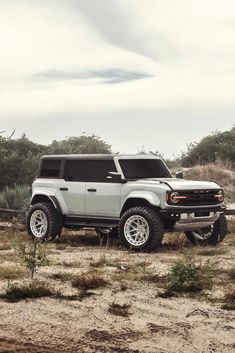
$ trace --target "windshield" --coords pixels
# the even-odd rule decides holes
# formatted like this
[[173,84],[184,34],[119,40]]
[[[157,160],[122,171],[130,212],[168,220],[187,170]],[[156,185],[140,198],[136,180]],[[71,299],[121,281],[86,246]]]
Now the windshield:
[[122,169],[124,175],[126,179],[132,179],[153,178],[172,178],[171,174],[167,167],[165,165],[162,160],[158,159],[119,159],[119,163]]

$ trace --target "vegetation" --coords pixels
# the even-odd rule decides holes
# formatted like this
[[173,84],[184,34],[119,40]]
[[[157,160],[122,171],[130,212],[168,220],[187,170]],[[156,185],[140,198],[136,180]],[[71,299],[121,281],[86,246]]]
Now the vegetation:
[[228,310],[235,310],[235,290],[234,288],[230,290],[225,294],[224,301],[224,305],[222,307],[223,309]]
[[210,271],[209,267],[203,267],[196,264],[193,256],[189,253],[185,253],[182,259],[176,261],[171,267],[168,274],[167,279],[167,290],[171,292],[199,292],[203,290],[211,287]]
[[130,315],[129,310],[131,306],[132,305],[127,304],[123,304],[123,305],[115,303],[111,303],[108,310],[111,314],[124,317],[128,317]]
[[0,280],[11,280],[23,278],[26,274],[26,271],[20,267],[19,266],[11,265],[6,266],[1,265],[0,268]]
[[11,188],[15,185],[31,185],[33,180],[37,173],[39,159],[43,154],[74,153],[111,153],[111,146],[94,134],[89,136],[78,136],[70,137],[61,141],[54,141],[49,145],[47,146],[35,143],[31,141],[24,135],[18,139],[11,139],[0,136],[0,167],[1,173],[0,186],[0,190],[7,186]]
[[15,243],[15,247],[19,257],[22,262],[30,271],[31,275],[31,279],[33,279],[36,271],[39,267],[44,266],[49,264],[49,262],[47,258],[47,252],[46,245],[35,241],[25,241],[20,238],[17,238]]
[[0,208],[12,209],[17,210],[27,210],[30,202],[31,192],[31,187],[27,185],[18,185],[14,184],[14,187],[11,188],[7,186],[0,193]]
[[188,149],[187,153],[184,154],[181,161],[183,166],[188,167],[193,166],[199,164],[206,165],[204,164],[214,163],[219,160],[221,160],[228,165],[235,165],[235,126],[229,131],[221,132],[217,131],[205,137],[198,143],[191,143]]
[[78,276],[72,281],[72,286],[81,290],[86,290],[95,289],[103,287],[106,287],[108,283],[105,279],[95,272],[89,272]]
[[15,283],[13,284],[9,283],[5,293],[0,296],[5,299],[6,299],[11,302],[15,302],[29,298],[37,298],[49,296],[53,296],[54,294],[45,283],[40,282],[36,281],[33,281],[27,284],[19,284]]

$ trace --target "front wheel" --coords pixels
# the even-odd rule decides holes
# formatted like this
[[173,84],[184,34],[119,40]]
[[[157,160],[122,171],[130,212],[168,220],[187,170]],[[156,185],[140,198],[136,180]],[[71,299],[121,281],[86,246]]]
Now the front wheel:
[[52,240],[60,236],[62,229],[62,221],[61,217],[54,208],[52,204],[44,202],[35,204],[31,207],[27,219],[27,230],[29,235],[35,240],[42,241],[42,242]]
[[119,236],[122,243],[127,249],[140,250],[147,251],[151,251],[161,244],[164,232],[164,227],[162,222],[157,213],[152,209],[148,207],[133,207],[125,212],[121,218],[119,225]]
[[225,237],[227,233],[227,221],[225,215],[222,213],[217,221],[212,225],[206,228],[196,231],[191,231],[185,232],[185,234],[187,238],[192,244],[197,245],[216,245],[220,243]]

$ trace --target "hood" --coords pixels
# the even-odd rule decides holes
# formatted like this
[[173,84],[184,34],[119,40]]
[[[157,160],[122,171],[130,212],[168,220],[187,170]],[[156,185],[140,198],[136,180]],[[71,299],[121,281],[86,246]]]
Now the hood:
[[174,178],[161,178],[157,179],[148,179],[148,180],[165,183],[169,185],[173,190],[199,190],[220,189],[220,186],[216,183],[212,181],[197,181],[189,180]]

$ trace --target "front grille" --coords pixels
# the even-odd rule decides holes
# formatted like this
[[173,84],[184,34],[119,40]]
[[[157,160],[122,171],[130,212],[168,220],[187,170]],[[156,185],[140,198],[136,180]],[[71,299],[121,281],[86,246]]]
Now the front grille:
[[178,203],[173,203],[171,202],[169,196],[167,202],[172,205],[179,206],[189,206],[210,205],[216,205],[221,203],[216,196],[218,194],[218,190],[200,190],[180,191],[174,190],[174,192],[176,192],[183,198],[179,198],[179,199]]

